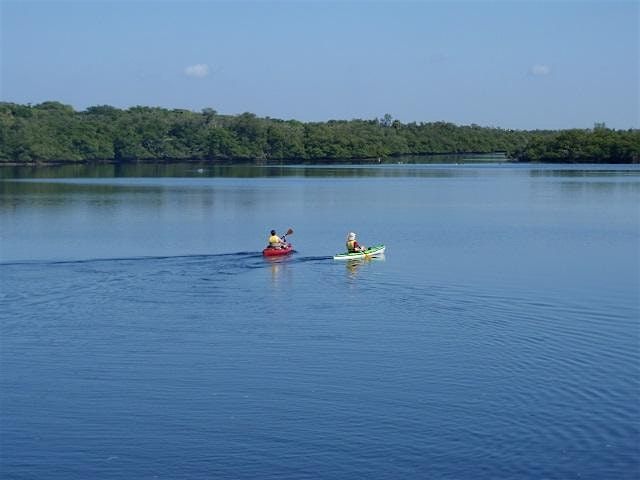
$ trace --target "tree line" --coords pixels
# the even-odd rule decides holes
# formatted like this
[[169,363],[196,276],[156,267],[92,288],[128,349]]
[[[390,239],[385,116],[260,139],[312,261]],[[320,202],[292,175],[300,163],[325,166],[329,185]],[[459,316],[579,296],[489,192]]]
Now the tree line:
[[331,120],[326,122],[305,122],[258,117],[251,113],[225,116],[209,108],[196,112],[187,110],[137,106],[125,110],[106,105],[90,107],[83,111],[76,111],[69,105],[51,101],[35,105],[0,102],[0,162],[5,163],[185,161],[219,162],[230,161],[311,161],[324,162],[341,160],[378,159],[403,155],[455,154],[470,153],[503,153],[514,161],[617,163],[640,163],[640,130],[611,130],[601,125],[589,130],[544,130],[526,131],[477,126],[459,126],[449,122],[403,123],[394,119],[388,114],[376,119]]

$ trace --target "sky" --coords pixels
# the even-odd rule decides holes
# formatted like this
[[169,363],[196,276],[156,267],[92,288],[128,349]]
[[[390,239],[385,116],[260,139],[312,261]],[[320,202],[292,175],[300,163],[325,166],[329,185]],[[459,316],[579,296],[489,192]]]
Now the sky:
[[388,114],[404,123],[441,121],[511,129],[591,128],[597,121],[617,129],[640,128],[640,4],[637,0],[439,1],[346,0],[230,1],[113,0],[109,1],[0,0],[0,101],[31,104],[57,100],[80,110],[101,104],[125,109],[137,105],[200,111],[206,107],[228,115],[250,112],[262,117],[311,121],[374,119]]

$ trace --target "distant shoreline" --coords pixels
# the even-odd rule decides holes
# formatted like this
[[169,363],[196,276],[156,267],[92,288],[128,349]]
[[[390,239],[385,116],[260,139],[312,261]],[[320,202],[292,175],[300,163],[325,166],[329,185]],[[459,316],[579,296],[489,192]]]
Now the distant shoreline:
[[79,112],[59,102],[50,101],[35,105],[22,105],[0,101],[0,165],[54,165],[63,164],[196,163],[219,165],[239,163],[262,165],[302,163],[328,164],[353,163],[390,163],[399,158],[482,155],[504,155],[504,161],[523,163],[640,163],[640,129],[616,130],[607,128],[604,123],[596,123],[592,129],[549,130],[526,131],[475,125],[458,125],[444,121],[403,123],[386,113],[382,118],[305,122],[258,117],[248,112],[238,115],[223,115],[212,109],[205,109],[201,112],[140,106],[123,110],[106,105],[91,107]]
[[[528,164],[551,165],[555,164],[578,165],[592,164],[597,165],[639,165],[640,161],[624,162],[620,161],[604,162],[558,161],[522,161],[511,159],[506,157],[490,159],[473,159],[467,154],[438,154],[434,155],[416,155],[416,157],[434,157],[434,161],[414,161],[410,159],[400,160],[388,158],[380,161],[376,159],[332,159],[328,161],[321,159],[287,160],[270,161],[241,159],[230,159],[210,161],[205,161],[198,159],[189,160],[181,159],[171,160],[161,159],[155,159],[131,161],[97,161],[93,160],[81,161],[52,161],[30,162],[0,162],[0,168],[23,167],[36,168],[72,166],[129,165],[169,165],[186,164],[199,165],[204,167],[221,166],[263,166],[267,167],[305,165],[321,166],[354,165],[372,166],[379,165],[420,164],[448,164],[452,163],[461,164],[519,164],[524,165]],[[448,157],[450,161],[435,161],[435,157]]]

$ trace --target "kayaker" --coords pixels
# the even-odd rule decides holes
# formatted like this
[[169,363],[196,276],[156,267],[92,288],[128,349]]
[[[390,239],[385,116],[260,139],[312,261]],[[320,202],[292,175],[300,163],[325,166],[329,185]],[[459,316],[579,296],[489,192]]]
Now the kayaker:
[[286,243],[277,235],[275,230],[271,230],[269,240],[268,238],[268,243],[270,248],[275,248],[279,249],[285,247]]
[[348,235],[346,243],[347,251],[350,253],[365,251],[366,247],[362,245],[359,244],[356,240],[356,233],[352,232],[351,231]]

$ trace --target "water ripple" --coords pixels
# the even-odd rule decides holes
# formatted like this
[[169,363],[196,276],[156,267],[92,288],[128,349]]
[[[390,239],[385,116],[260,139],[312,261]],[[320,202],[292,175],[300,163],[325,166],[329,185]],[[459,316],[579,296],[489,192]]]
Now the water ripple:
[[[326,257],[294,255],[276,262],[266,261],[258,251],[220,255],[197,255],[2,264],[3,288],[0,295],[3,373],[3,431],[9,440],[5,456],[24,460],[30,450],[41,463],[28,471],[51,468],[50,457],[66,465],[86,465],[77,438],[99,463],[132,473],[145,456],[155,459],[159,472],[181,476],[160,453],[171,448],[197,478],[202,472],[266,478],[333,477],[424,477],[445,472],[453,478],[468,478],[471,471],[483,478],[564,478],[581,477],[622,478],[639,465],[631,454],[637,450],[639,377],[635,306],[600,294],[564,297],[563,292],[538,292],[423,277],[408,278],[394,273],[391,261],[361,263],[353,270]],[[46,437],[48,450],[30,436],[35,432]],[[75,452],[64,461],[63,451]]]

